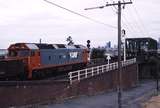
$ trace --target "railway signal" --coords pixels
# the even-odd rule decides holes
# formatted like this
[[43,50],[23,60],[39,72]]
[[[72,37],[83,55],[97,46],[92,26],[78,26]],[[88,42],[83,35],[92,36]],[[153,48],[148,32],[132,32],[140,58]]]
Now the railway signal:
[[90,42],[92,41],[88,40],[87,41],[87,46],[89,50],[90,48]]
[[89,54],[88,60],[90,61],[91,56],[90,49],[90,42],[92,41],[88,40],[87,41],[88,54]]

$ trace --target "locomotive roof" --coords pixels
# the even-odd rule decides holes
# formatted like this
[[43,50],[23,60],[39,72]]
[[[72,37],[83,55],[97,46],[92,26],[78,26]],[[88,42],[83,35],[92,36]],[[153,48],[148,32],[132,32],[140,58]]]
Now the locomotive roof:
[[84,49],[87,47],[80,45],[73,45],[59,44],[35,44],[37,45],[39,49],[57,49],[61,48],[70,49],[83,48]]
[[86,47],[82,45],[73,45],[59,44],[52,44],[38,43],[15,43],[17,44],[13,44],[8,48],[19,48],[17,49],[22,48],[31,49],[35,50],[40,49],[58,49],[62,48],[67,49],[75,49],[79,48],[82,49],[86,49]]

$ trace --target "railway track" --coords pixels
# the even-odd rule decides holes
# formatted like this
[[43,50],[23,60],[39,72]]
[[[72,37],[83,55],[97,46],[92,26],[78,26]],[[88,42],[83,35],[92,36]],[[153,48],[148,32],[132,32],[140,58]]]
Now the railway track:
[[[68,72],[63,72],[62,74],[54,76],[49,77],[51,76],[49,76],[42,79],[34,80],[24,80],[24,81],[13,79],[9,79],[1,80],[0,82],[0,86],[20,86],[35,85],[41,85],[50,84],[54,82],[69,82]],[[86,67],[80,69],[82,69],[89,68],[102,65],[106,64],[106,62],[98,63],[94,62],[90,62]]]

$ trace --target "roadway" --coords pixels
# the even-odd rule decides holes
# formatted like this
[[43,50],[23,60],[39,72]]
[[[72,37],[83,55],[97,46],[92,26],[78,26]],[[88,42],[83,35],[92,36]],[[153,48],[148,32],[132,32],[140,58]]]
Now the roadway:
[[[117,101],[117,92],[115,91],[111,92],[108,92],[101,94],[93,96],[81,96],[81,97],[68,100],[67,100],[62,103],[53,104],[43,105],[37,106],[40,108],[118,108]],[[136,87],[123,91],[122,96],[122,108],[141,108],[142,103],[149,99],[152,95],[156,93],[156,85],[154,81],[148,80],[144,80],[146,81],[141,81]]]

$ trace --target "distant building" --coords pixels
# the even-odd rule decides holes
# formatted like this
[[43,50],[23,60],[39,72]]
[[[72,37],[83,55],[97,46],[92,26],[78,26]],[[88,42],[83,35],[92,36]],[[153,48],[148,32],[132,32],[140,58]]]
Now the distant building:
[[117,49],[119,47],[116,45],[114,45],[114,49]]
[[111,41],[110,41],[108,42],[107,42],[105,47],[106,49],[110,49],[111,47]]
[[158,46],[157,46],[159,50],[160,48],[160,37],[158,40]]

